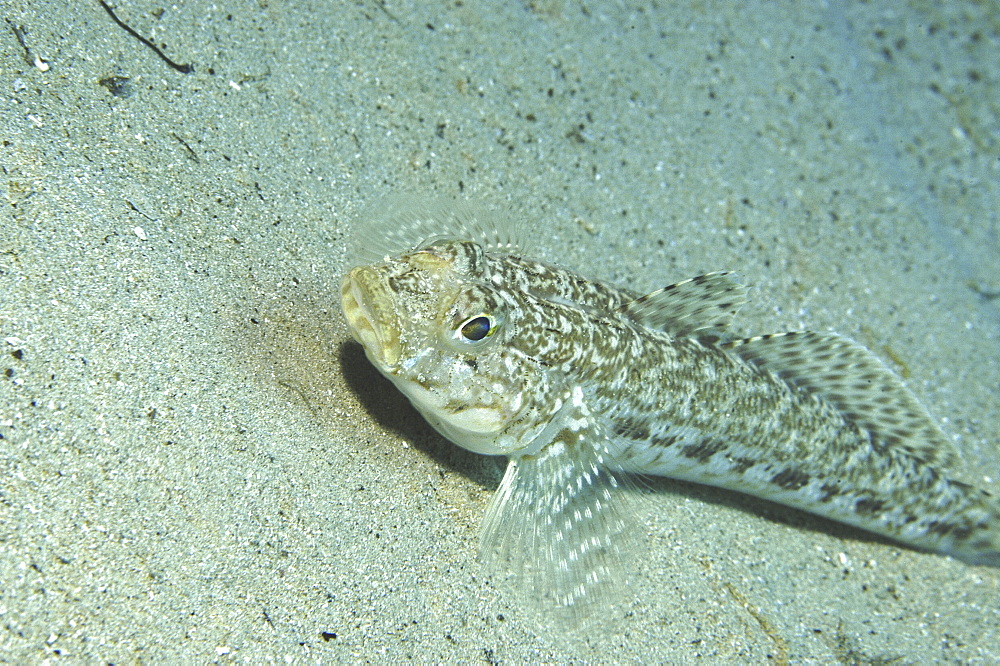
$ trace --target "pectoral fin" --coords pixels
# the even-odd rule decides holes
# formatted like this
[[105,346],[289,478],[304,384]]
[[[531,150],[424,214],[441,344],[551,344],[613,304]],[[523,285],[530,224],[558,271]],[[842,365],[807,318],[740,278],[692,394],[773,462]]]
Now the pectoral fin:
[[522,603],[537,622],[564,632],[579,633],[598,620],[604,621],[624,614],[623,607],[631,601],[626,593],[627,571],[636,551],[634,522],[627,511],[623,477],[607,453],[606,440],[592,428],[577,430],[567,427],[536,455],[513,458],[486,515],[481,543],[481,555],[489,568],[509,578],[517,588]]

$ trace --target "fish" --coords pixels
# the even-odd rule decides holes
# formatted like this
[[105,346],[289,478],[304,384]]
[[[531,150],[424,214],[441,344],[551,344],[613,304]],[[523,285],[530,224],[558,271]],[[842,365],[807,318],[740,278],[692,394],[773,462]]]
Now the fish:
[[634,562],[638,536],[627,497],[637,475],[666,477],[738,491],[847,524],[918,550],[947,555],[970,564],[1000,566],[1000,501],[964,478],[958,452],[921,403],[872,351],[834,332],[797,331],[735,339],[728,331],[738,311],[748,300],[748,288],[732,272],[719,271],[684,280],[645,295],[527,256],[521,227],[501,213],[468,203],[420,204],[403,202],[384,206],[365,229],[354,261],[341,282],[341,306],[350,332],[369,360],[447,440],[474,453],[508,457],[506,471],[486,512],[479,545],[484,563],[508,576],[541,615],[566,628],[580,625],[609,609],[628,610],[621,593],[628,562]]

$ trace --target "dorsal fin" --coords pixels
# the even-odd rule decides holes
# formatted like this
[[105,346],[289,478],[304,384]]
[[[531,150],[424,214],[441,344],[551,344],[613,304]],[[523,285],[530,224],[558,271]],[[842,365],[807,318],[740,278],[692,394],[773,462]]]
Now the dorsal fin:
[[727,330],[740,306],[746,302],[747,287],[736,280],[732,272],[713,272],[680,282],[640,297],[624,305],[621,310],[637,322],[649,328],[664,331],[678,337],[689,336],[698,331],[708,330],[720,334]]
[[726,343],[721,346],[755,365],[776,375],[787,383],[817,395],[834,406],[849,420],[872,434],[874,440],[889,446],[900,447],[916,458],[928,464],[945,468],[955,467],[959,457],[954,447],[916,398],[888,368],[870,351],[849,339],[836,334],[804,331],[750,338]]

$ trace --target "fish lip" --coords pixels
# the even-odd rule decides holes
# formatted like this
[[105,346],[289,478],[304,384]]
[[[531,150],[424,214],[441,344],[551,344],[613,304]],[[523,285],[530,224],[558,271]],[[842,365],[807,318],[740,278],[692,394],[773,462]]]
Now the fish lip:
[[351,270],[341,283],[341,304],[352,337],[361,344],[370,360],[380,369],[391,371],[398,366],[402,351],[399,335],[399,321],[394,309],[394,300],[387,281],[376,271],[369,267],[359,267]]

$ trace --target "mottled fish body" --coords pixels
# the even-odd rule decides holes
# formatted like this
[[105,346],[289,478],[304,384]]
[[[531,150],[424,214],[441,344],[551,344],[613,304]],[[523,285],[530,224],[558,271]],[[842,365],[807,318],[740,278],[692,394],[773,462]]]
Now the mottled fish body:
[[418,207],[388,212],[369,262],[353,268],[342,282],[342,305],[350,329],[373,364],[401,390],[436,429],[453,442],[477,453],[509,456],[508,469],[487,514],[481,546],[486,559],[517,575],[526,589],[580,620],[592,605],[614,597],[629,519],[619,501],[621,479],[627,473],[658,475],[733,489],[844,522],[922,549],[951,555],[971,563],[1000,565],[1000,503],[985,491],[961,481],[952,445],[917,400],[875,356],[856,343],[833,333],[798,332],[728,341],[724,335],[736,311],[746,301],[746,289],[727,272],[704,275],[643,296],[528,258],[481,212],[460,206],[449,211]]

